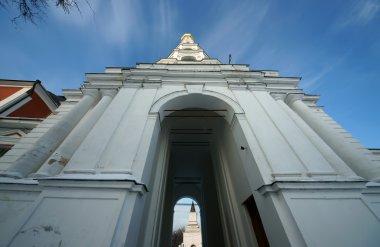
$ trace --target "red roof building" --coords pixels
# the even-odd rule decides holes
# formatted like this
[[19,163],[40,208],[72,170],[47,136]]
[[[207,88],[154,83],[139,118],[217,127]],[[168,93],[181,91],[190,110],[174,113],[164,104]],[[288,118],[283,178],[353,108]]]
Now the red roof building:
[[65,97],[59,97],[51,93],[44,88],[39,80],[33,81],[0,79],[0,157],[6,153],[11,147],[17,143],[19,139],[31,131],[35,127],[52,113],[53,113],[60,103]]

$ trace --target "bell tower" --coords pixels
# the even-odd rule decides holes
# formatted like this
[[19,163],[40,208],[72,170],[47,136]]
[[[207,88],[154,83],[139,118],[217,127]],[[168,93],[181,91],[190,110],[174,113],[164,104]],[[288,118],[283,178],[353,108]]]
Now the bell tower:
[[188,222],[188,223],[185,229],[185,232],[183,232],[183,242],[181,246],[182,247],[201,247],[202,245],[201,231],[197,221],[197,213],[195,209],[194,202],[192,202],[191,208],[189,213]]
[[173,49],[173,50],[168,57],[169,58],[161,59],[156,63],[161,64],[184,64],[188,63],[205,64],[221,64],[217,59],[211,59],[206,53],[195,41],[193,36],[189,33],[185,33],[181,38],[179,43],[177,47]]
[[[188,236],[201,230],[203,246],[338,246],[378,246],[380,241],[380,160],[379,155],[364,147],[318,105],[319,95],[306,94],[299,86],[300,77],[281,76],[278,71],[253,69],[244,64],[224,64],[206,54],[191,34],[185,33],[167,58],[160,59],[155,63],[141,63],[133,67],[107,67],[103,73],[87,73],[85,82],[79,89],[65,90],[66,100],[49,116],[18,141],[0,160],[0,246],[169,246],[171,241],[174,205],[180,198],[189,197],[196,201],[203,216],[199,226],[197,220],[194,206],[189,214]],[[29,119],[16,124],[28,124]]]

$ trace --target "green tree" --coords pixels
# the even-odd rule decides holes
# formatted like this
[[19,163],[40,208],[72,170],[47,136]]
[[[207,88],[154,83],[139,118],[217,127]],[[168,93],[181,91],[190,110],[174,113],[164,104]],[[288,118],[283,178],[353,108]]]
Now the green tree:
[[183,232],[185,231],[185,227],[181,227],[173,231],[172,236],[172,247],[178,247],[183,241]]

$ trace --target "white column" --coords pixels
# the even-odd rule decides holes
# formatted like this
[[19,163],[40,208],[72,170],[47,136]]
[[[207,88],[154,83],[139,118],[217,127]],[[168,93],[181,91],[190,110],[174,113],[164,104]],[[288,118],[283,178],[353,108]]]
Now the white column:
[[160,130],[160,124],[159,120],[158,113],[154,113],[149,115],[145,125],[142,137],[134,160],[132,166],[133,175],[143,183],[147,184],[151,176],[152,168],[154,162]]
[[256,92],[254,91],[252,92],[277,128],[285,139],[287,143],[302,164],[306,168],[308,176],[336,175],[335,171],[310,141],[298,127],[282,109],[277,103],[275,99],[273,99],[269,93],[265,91],[260,91]]
[[292,110],[284,101],[286,94],[283,94],[283,96],[278,97],[279,95],[274,96],[274,97],[279,105],[289,116],[294,122],[302,131],[314,145],[333,168],[337,171],[339,175],[348,176],[355,176],[355,174],[344,162],[318,135],[315,131]]
[[132,173],[132,166],[137,161],[139,148],[142,144],[144,146],[148,144],[152,135],[145,139],[146,143],[144,143],[144,131],[153,131],[157,120],[155,116],[149,116],[148,114],[158,88],[151,88],[145,87],[139,89],[130,107],[124,116],[114,134],[96,167],[100,173]]
[[118,90],[102,90],[101,92],[102,98],[97,104],[84,118],[74,129],[58,148],[54,153],[35,175],[36,177],[49,176],[55,175],[61,172],[61,171],[68,162],[78,147],[82,142],[88,134],[98,120],[107,108],[117,91]]
[[265,156],[267,162],[271,168],[273,177],[298,177],[306,174],[306,170],[285,139],[263,108],[255,96],[248,89],[236,89],[238,90],[232,90],[242,108],[243,108],[250,128],[257,140],[259,147]]
[[299,95],[289,95],[287,98],[287,102],[290,107],[318,134],[342,159],[347,165],[360,176],[371,181],[380,181],[380,167],[373,162],[372,162],[363,154],[351,143],[345,139],[343,135],[336,131],[332,126],[328,124],[308,107],[305,103],[302,102]]
[[103,155],[104,150],[108,147],[110,141],[113,137],[116,130],[120,124],[120,122],[123,117],[128,111],[137,91],[142,86],[134,85],[131,87],[124,87],[120,89],[118,93],[114,98],[107,109],[94,126],[76,150],[69,162],[62,171],[65,173],[88,173],[92,174],[95,173],[95,167],[99,160]]
[[75,106],[74,108],[65,115],[53,126],[25,153],[17,160],[12,165],[2,176],[21,178],[28,176],[31,173],[35,172],[60,144],[86,113],[91,108],[98,98],[99,93],[97,89],[83,89],[84,96]]

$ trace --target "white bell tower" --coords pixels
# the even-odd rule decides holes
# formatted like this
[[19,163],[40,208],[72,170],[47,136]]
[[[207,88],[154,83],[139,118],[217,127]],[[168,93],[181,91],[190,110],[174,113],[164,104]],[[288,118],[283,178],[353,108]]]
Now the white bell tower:
[[192,202],[191,208],[189,213],[188,222],[188,223],[185,229],[185,232],[183,232],[183,242],[181,246],[182,247],[201,247],[202,245],[202,241],[201,230],[198,224],[197,219],[197,213],[195,209],[194,202]]
[[[79,90],[65,90],[66,101],[18,142],[0,160],[0,246],[132,246],[169,246],[171,242],[173,211],[176,202],[183,197],[194,198],[203,215],[199,226],[196,220],[195,207],[191,210],[184,240],[196,233],[202,232],[201,245],[208,246],[244,247],[249,246],[363,246],[378,247],[380,242],[380,159],[378,154],[367,149],[329,116],[318,103],[319,96],[306,94],[298,85],[302,78],[282,76],[278,71],[253,69],[245,64],[225,64],[208,56],[189,33],[182,35],[179,43],[168,56],[155,63],[141,63],[133,67],[107,67],[104,73],[87,73],[85,82]],[[6,119],[0,123],[7,124]]]

